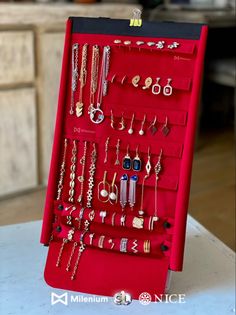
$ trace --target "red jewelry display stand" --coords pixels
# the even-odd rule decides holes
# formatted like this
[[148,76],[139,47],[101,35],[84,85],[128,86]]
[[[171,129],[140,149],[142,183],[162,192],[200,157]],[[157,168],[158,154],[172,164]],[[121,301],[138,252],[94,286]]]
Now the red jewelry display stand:
[[96,19],[73,17],[68,19],[66,32],[56,125],[41,238],[41,244],[50,245],[45,270],[45,280],[50,286],[75,291],[111,296],[122,290],[129,292],[136,300],[142,292],[159,295],[164,293],[169,270],[182,271],[186,223],[198,106],[207,33],[207,26],[198,24],[143,22],[141,27],[130,26],[130,21],[101,18]]

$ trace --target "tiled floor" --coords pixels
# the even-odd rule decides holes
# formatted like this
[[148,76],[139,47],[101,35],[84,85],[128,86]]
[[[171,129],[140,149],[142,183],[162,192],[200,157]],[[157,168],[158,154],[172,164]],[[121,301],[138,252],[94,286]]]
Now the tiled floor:
[[[235,241],[234,237],[235,221],[235,178],[234,137],[232,131],[221,132],[202,135],[198,142],[198,149],[195,155],[193,170],[192,182],[189,211],[191,215],[195,218],[214,234],[230,247],[235,250]],[[35,220],[42,218],[42,212],[45,195],[45,189],[9,199],[0,201],[0,224],[2,225]]]

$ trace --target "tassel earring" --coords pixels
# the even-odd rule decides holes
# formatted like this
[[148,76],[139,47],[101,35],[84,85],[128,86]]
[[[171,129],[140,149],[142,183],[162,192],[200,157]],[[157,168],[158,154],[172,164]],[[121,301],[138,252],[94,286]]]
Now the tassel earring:
[[137,175],[133,175],[132,177],[131,175],[129,186],[129,197],[128,199],[131,210],[133,210],[134,206],[136,202],[136,185],[138,180],[138,176]]
[[121,177],[120,182],[120,203],[122,210],[123,212],[124,210],[124,209],[127,203],[127,188],[128,176],[129,175],[125,174]]

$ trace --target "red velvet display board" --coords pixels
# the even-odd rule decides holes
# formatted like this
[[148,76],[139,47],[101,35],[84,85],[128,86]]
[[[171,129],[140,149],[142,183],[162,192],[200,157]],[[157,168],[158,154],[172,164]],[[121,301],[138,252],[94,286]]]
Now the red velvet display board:
[[[41,238],[41,243],[50,245],[45,270],[45,280],[50,286],[76,291],[112,296],[117,292],[123,290],[128,291],[135,299],[142,292],[159,295],[165,291],[168,270],[182,271],[186,221],[188,204],[196,123],[207,32],[206,25],[144,22],[141,27],[129,27],[129,20],[122,20],[79,18],[70,18],[67,23],[58,107],[52,156]],[[94,44],[99,46],[99,64],[98,81],[102,74],[102,57],[104,45],[110,47],[109,69],[106,75],[107,93],[102,99],[101,108],[105,119],[99,124],[92,123],[89,113],[92,52]],[[83,88],[83,109],[81,117],[77,117],[75,110],[81,91],[80,87],[81,81],[77,77],[77,89],[72,92],[72,49],[74,44],[78,44],[78,77],[81,69],[83,45],[87,44],[86,83]],[[136,186],[136,202],[132,210],[128,201],[123,211],[120,202],[120,178],[127,174],[128,191],[132,176],[138,175]],[[116,173],[115,184],[118,190],[116,202],[102,202],[100,194],[104,175],[106,170],[106,180],[111,190],[113,177]],[[122,163],[127,151],[132,162],[137,152],[142,163],[141,171],[123,169]],[[95,147],[97,153],[93,178],[91,207],[87,207],[87,197],[91,165],[91,155]],[[81,189],[82,162],[86,145],[82,202],[77,202]],[[144,181],[149,156],[151,168],[149,176]],[[161,169],[156,180],[155,167],[160,159]],[[70,113],[72,93],[74,97],[74,114]],[[163,91],[169,91],[168,79],[172,88],[171,95],[167,96]],[[142,189],[144,215],[140,215]],[[119,144],[118,158],[121,164],[116,165],[118,140]],[[158,220],[152,221],[156,209]],[[134,76],[140,76],[139,81],[135,84]],[[76,148],[73,168],[73,147]],[[157,90],[152,88],[158,78]],[[57,193],[61,179],[61,194]],[[110,137],[106,153],[106,140]],[[165,134],[165,122],[169,133]],[[152,81],[149,87],[146,78]],[[112,128],[111,117],[115,121]],[[107,153],[107,163],[103,162]],[[154,129],[151,123],[156,120]],[[122,126],[122,117],[124,124],[124,130]],[[160,90],[159,94],[152,93]],[[132,127],[133,133],[128,132]],[[140,135],[140,129],[144,134]]]

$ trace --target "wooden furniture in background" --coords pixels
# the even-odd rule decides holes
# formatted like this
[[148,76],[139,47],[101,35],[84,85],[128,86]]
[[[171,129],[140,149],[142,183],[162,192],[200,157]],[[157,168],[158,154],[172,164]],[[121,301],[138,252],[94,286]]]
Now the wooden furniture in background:
[[0,4],[0,11],[0,166],[0,197],[46,185],[51,152],[52,140],[54,129],[54,122],[57,104],[57,98],[60,75],[64,38],[65,22],[68,16],[105,16],[113,18],[130,18],[133,9],[138,6],[121,4],[93,4],[89,5],[63,4],[40,5],[34,4]]

